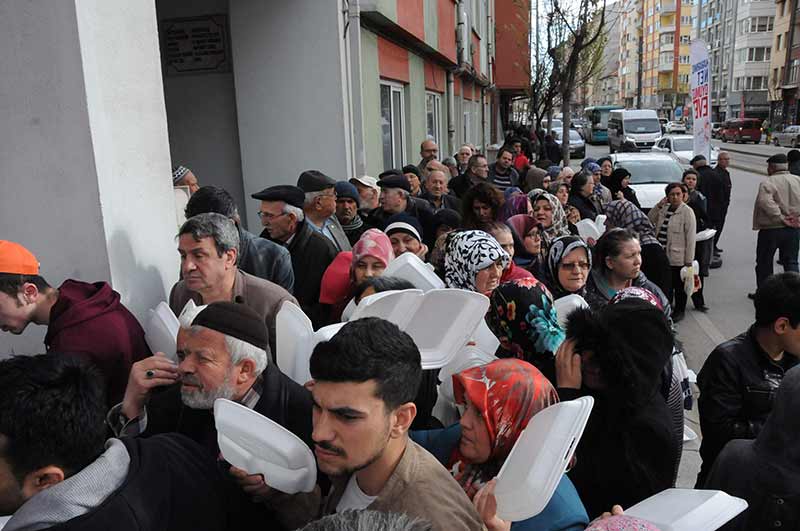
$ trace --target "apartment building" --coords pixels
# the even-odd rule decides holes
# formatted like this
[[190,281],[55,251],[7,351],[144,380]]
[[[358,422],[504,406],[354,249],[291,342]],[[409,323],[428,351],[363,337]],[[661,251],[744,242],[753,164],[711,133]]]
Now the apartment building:
[[607,32],[602,61],[603,66],[596,79],[592,80],[590,94],[588,100],[589,105],[609,105],[619,103],[620,99],[619,87],[621,24],[622,13],[618,3],[605,6],[605,27]]
[[643,34],[641,22],[642,18],[641,11],[642,4],[636,0],[622,0],[619,4],[621,10],[619,28],[619,71],[618,75],[619,85],[619,98],[617,102],[628,108],[641,107],[640,76],[641,70],[640,59]]
[[668,118],[674,118],[676,113],[682,115],[684,108],[688,104],[690,63],[689,53],[694,15],[693,0],[642,0],[643,23],[642,68],[642,107],[659,110],[661,115]]
[[800,77],[800,29],[799,6],[797,0],[781,0],[776,2],[775,17],[768,85],[768,95],[770,106],[770,114],[769,119],[773,128],[780,129],[787,125],[795,125],[800,123],[797,101],[798,81]]

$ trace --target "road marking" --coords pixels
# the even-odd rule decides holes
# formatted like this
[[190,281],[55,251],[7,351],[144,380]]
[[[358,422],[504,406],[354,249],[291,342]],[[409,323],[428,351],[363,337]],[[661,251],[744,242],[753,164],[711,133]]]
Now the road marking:
[[689,315],[693,317],[702,330],[712,342],[714,345],[718,345],[724,342],[726,339],[725,337],[716,326],[708,317],[707,315],[701,312],[693,312]]

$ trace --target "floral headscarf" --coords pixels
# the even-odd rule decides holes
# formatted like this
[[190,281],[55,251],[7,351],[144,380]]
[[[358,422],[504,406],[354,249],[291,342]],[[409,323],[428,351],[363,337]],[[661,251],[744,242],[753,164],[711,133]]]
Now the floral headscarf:
[[386,267],[395,257],[391,243],[387,235],[383,232],[377,229],[372,228],[364,232],[353,247],[352,254],[351,273],[360,259],[368,256],[373,257],[383,262]]
[[518,359],[500,359],[483,366],[471,368],[453,376],[453,386],[457,403],[465,403],[467,399],[480,411],[492,442],[491,454],[487,463],[477,464],[467,462],[457,447],[451,456],[448,468],[470,498],[487,482],[495,477],[519,437],[533,416],[549,406],[558,402],[558,396],[552,384],[533,366]]
[[625,200],[614,200],[605,205],[605,211],[608,223],[617,228],[623,228],[631,230],[639,235],[639,239],[642,245],[652,244],[658,242],[653,224],[643,212],[632,202]]
[[660,531],[660,529],[653,524],[638,518],[626,515],[617,515],[606,518],[597,520],[587,527],[585,531]]
[[[588,275],[592,268],[592,254],[586,242],[580,237],[571,235],[558,238],[550,245],[545,266],[547,271],[547,279],[548,285],[555,299],[570,294],[560,283],[558,277],[558,272],[562,261],[564,257],[576,249],[583,248],[586,252],[589,267]],[[583,289],[578,294],[583,295]]]
[[492,293],[490,307],[487,317],[488,326],[501,342],[501,350],[498,357],[513,357],[524,360],[534,365],[553,382],[555,377],[555,353],[565,338],[565,333],[559,325],[552,296],[543,283],[533,278],[525,278],[499,285]]
[[541,192],[533,197],[531,203],[535,207],[536,202],[542,199],[546,199],[551,205],[553,216],[553,224],[549,227],[545,228],[544,238],[548,246],[554,240],[559,237],[570,235],[569,227],[564,209],[560,202],[556,196],[547,192]]
[[504,269],[509,266],[510,258],[508,254],[493,237],[483,231],[477,230],[453,231],[448,235],[445,245],[445,254],[444,261],[445,281],[446,287],[476,291],[475,280],[478,272],[501,260]]
[[498,221],[502,223],[506,222],[511,217],[519,214],[523,214],[527,215],[529,212],[529,200],[527,195],[512,195],[505,201],[498,214]]

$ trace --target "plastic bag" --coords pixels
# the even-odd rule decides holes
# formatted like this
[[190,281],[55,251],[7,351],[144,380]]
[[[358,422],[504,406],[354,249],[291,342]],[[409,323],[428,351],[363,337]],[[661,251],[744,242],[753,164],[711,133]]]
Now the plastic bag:
[[684,284],[684,290],[688,298],[702,287],[702,282],[699,275],[700,269],[698,262],[695,259],[690,267],[684,266],[680,272],[680,277]]

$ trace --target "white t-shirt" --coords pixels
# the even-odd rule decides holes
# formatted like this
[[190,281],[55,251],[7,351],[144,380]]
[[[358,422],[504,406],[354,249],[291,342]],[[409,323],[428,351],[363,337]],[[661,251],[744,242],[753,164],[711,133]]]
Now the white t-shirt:
[[362,510],[367,508],[371,503],[377,499],[377,496],[368,496],[361,490],[357,482],[356,474],[352,474],[350,478],[343,494],[336,508],[337,513],[347,510]]

